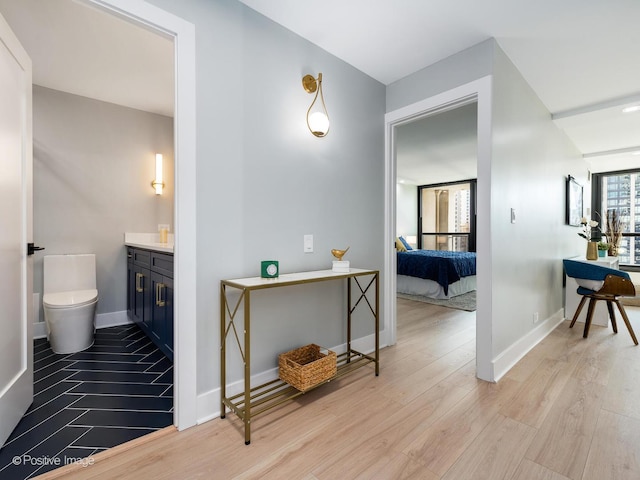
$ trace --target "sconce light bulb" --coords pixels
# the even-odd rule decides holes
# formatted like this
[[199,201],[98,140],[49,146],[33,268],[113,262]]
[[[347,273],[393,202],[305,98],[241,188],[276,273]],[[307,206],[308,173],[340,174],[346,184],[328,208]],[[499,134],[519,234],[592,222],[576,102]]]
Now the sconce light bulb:
[[152,183],[153,188],[154,187],[156,195],[161,195],[164,184],[163,181],[163,158],[162,154],[156,154],[155,173],[155,179]]
[[317,111],[309,115],[308,122],[309,127],[314,136],[322,137],[326,135],[329,129],[329,120],[327,116],[322,112]]
[[163,158],[162,154],[156,154],[156,182],[162,183],[163,179]]

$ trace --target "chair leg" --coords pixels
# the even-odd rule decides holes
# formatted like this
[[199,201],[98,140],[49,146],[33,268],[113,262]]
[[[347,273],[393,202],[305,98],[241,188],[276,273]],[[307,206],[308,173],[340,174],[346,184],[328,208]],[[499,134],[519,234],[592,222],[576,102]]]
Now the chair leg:
[[618,333],[614,310],[613,311],[613,306],[611,301],[607,300],[607,306],[612,325],[613,330],[616,334]]
[[595,310],[595,307],[597,299],[592,297],[590,299],[587,313],[587,317],[585,321],[585,325],[583,334],[583,338],[587,338],[591,324],[593,315]]
[[581,311],[587,299],[587,297],[583,296],[574,315],[574,316],[570,325],[570,328],[572,328],[576,322]]
[[616,304],[622,316],[625,323],[634,343],[637,347],[638,341],[624,309],[619,300],[615,299],[614,301]]

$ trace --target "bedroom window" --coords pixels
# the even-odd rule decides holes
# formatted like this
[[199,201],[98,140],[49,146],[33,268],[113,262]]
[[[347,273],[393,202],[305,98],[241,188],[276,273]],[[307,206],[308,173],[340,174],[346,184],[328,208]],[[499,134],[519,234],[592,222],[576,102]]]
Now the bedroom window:
[[422,249],[464,252],[476,252],[475,209],[476,180],[467,180],[462,182],[457,182],[418,186],[418,248]]
[[606,212],[610,210],[616,210],[622,223],[623,232],[619,247],[619,257],[620,265],[633,269],[640,267],[640,170],[596,173],[592,175],[592,203],[593,219],[598,220],[603,227],[606,222]]

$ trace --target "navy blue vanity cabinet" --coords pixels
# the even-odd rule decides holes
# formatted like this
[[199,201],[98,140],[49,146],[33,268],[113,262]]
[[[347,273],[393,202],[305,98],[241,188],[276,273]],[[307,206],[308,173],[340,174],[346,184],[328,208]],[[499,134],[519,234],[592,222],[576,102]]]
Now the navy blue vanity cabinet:
[[168,358],[173,362],[173,255],[159,252],[132,247],[127,247],[127,311],[129,318],[139,326],[143,331]]

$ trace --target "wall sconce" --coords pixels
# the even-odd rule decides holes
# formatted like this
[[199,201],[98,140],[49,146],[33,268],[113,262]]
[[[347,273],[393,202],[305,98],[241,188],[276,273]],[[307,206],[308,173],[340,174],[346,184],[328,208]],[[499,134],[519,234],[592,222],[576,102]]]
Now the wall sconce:
[[[309,93],[316,93],[314,99],[307,112],[306,119],[308,127],[312,134],[318,137],[324,137],[328,133],[330,124],[328,114],[323,96],[322,87],[322,73],[319,73],[317,80],[311,75],[305,75],[302,80],[303,88]],[[321,102],[316,103],[319,95]]]
[[163,179],[163,170],[162,166],[163,160],[162,154],[156,154],[155,159],[155,179],[150,183],[155,190],[155,195],[161,195],[164,186]]

